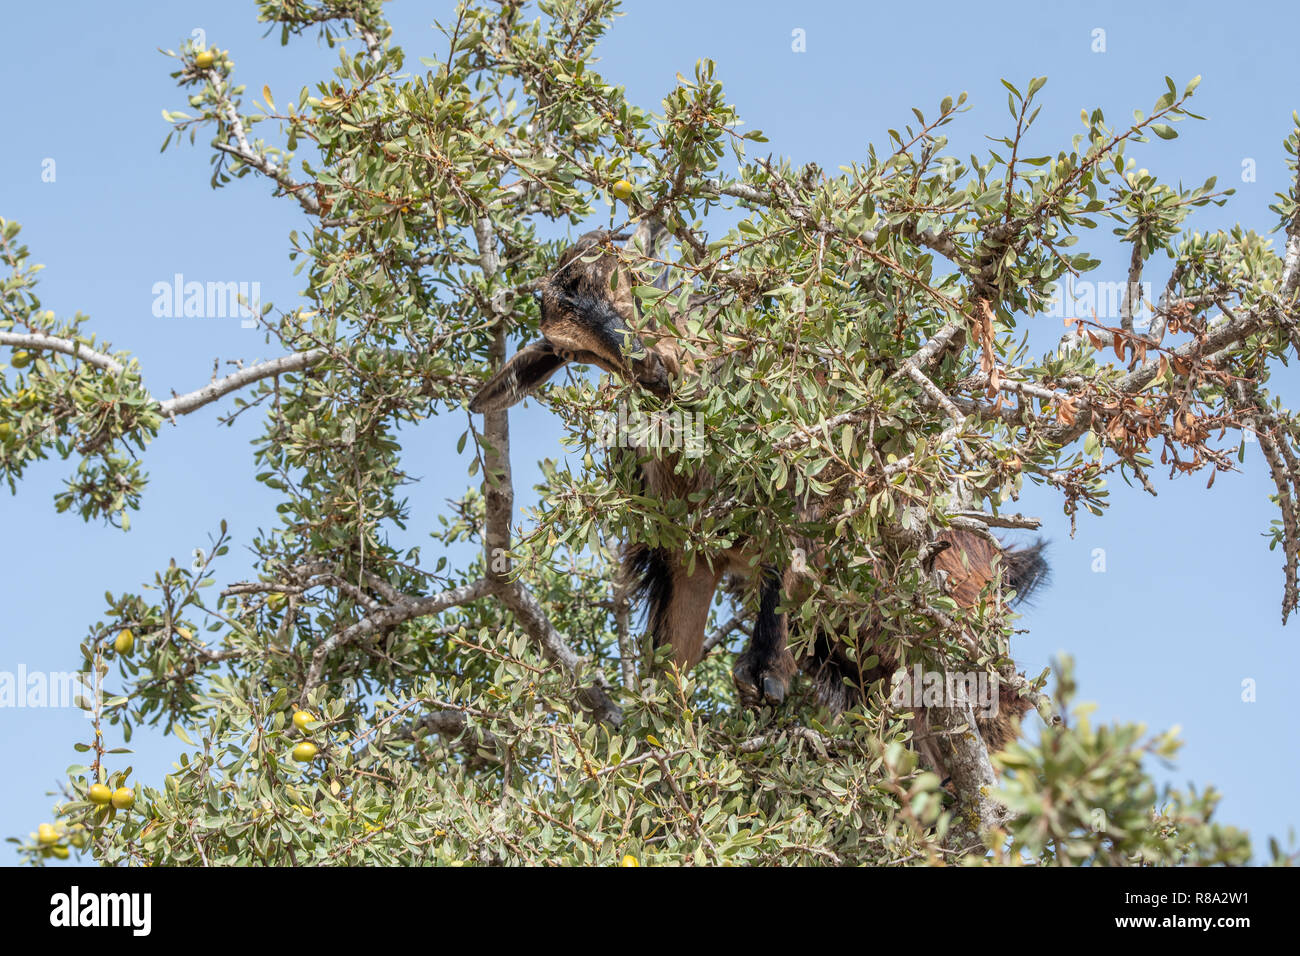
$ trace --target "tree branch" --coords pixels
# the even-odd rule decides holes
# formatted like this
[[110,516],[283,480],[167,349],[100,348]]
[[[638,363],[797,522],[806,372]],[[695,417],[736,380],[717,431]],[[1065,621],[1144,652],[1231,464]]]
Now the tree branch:
[[303,370],[317,364],[330,353],[325,348],[316,348],[260,363],[241,370],[184,395],[173,397],[160,403],[161,413],[167,417],[188,414],[230,393],[262,379]]
[[[537,599],[519,581],[498,581],[493,584],[493,591],[513,614],[520,625],[539,646],[546,659],[561,666],[579,683],[586,679],[589,663],[572,649],[552,624]],[[599,720],[614,724],[622,721],[622,711],[609,696],[609,686],[602,673],[593,669],[590,685],[580,688],[579,698],[584,708]]]
[[304,700],[322,681],[327,657],[337,649],[367,639],[383,630],[416,618],[434,615],[453,607],[469,603],[490,593],[490,584],[485,578],[429,597],[407,599],[401,603],[384,607],[325,639],[314,649],[301,696]]
[[0,345],[59,352],[114,374],[118,374],[124,371],[124,366],[115,359],[105,354],[94,350],[79,342],[39,332],[29,333],[19,333],[0,331]]

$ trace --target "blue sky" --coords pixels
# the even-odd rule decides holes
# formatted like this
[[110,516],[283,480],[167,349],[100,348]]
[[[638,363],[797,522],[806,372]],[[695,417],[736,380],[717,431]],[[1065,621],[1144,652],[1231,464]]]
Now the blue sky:
[[[744,119],[767,133],[772,151],[833,170],[911,119],[910,106],[931,113],[944,96],[969,90],[973,108],[949,129],[954,154],[966,157],[1009,128],[1001,77],[1022,84],[1035,74],[1049,77],[1033,142],[1041,153],[1067,147],[1083,108],[1101,107],[1115,124],[1155,102],[1169,74],[1179,83],[1205,76],[1192,108],[1210,121],[1181,124],[1179,140],[1142,147],[1132,154],[1165,181],[1198,184],[1211,174],[1238,191],[1226,207],[1200,212],[1196,227],[1214,228],[1238,221],[1264,232],[1275,223],[1267,205],[1287,181],[1280,147],[1300,102],[1292,71],[1300,12],[1281,4],[1134,3],[969,5],[754,2],[741,5],[631,0],[600,52],[602,72],[650,107],[701,57],[711,57]],[[0,151],[0,216],[19,220],[35,261],[47,264],[40,289],[46,309],[89,312],[95,332],[138,354],[155,395],[188,391],[208,380],[215,360],[254,359],[279,353],[236,319],[163,319],[152,316],[152,285],[180,273],[193,280],[259,282],[264,300],[286,310],[298,302],[286,234],[304,221],[293,202],[270,199],[267,183],[250,178],[213,192],[205,146],[158,152],[167,130],[160,110],[185,106],[156,47],[176,49],[197,27],[236,60],[236,77],[254,91],[266,83],[280,100],[327,75],[337,55],[307,36],[284,48],[257,23],[252,1],[69,3],[11,5],[0,41],[0,87],[5,93],[5,148]],[[1208,493],[1202,480],[1158,481],[1158,499],[1117,485],[1106,517],[1082,516],[1074,539],[1055,495],[1028,491],[1022,509],[1045,517],[1055,582],[1027,614],[1015,655],[1034,674],[1062,650],[1076,657],[1082,697],[1099,703],[1097,719],[1143,721],[1154,731],[1179,724],[1187,743],[1174,769],[1157,769],[1160,778],[1222,789],[1221,819],[1249,828],[1258,845],[1295,824],[1300,765],[1287,674],[1300,673],[1296,636],[1280,626],[1281,564],[1260,536],[1274,515],[1267,472],[1255,445],[1238,475],[1222,475]],[[129,534],[54,513],[51,498],[71,469],[57,461],[32,469],[15,497],[0,493],[0,671],[70,671],[79,663],[78,643],[103,610],[103,592],[135,590],[173,556],[182,561],[225,518],[236,537],[227,574],[242,575],[240,542],[274,523],[274,497],[251,479],[253,420],[220,429],[211,407],[166,430],[145,457],[151,483]],[[0,836],[26,833],[49,816],[50,797],[89,726],[77,710],[0,709]],[[449,450],[464,424],[459,418],[409,433],[407,469],[425,479],[411,490],[413,544],[446,497],[462,490],[466,477]],[[431,22],[448,17],[452,3],[393,0],[387,8],[411,65],[446,48]],[[526,504],[535,459],[559,454],[559,428],[535,402],[515,413],[516,483]],[[137,777],[155,785],[168,769],[176,742],[139,735],[135,739]],[[1104,229],[1081,244],[1104,258],[1095,280],[1122,281],[1125,258]],[[1061,325],[1045,319],[1032,332],[1040,352],[1056,341]],[[1289,373],[1274,380],[1286,400],[1300,385]],[[1244,159],[1257,162],[1257,182],[1242,182]],[[806,31],[806,53],[790,49],[794,29]],[[41,182],[44,160],[56,161],[56,181]],[[1254,704],[1240,699],[1247,678],[1258,685]],[[1093,52],[1095,29],[1105,30],[1106,52]],[[1096,573],[1096,549],[1104,549],[1106,571]],[[1150,276],[1163,285],[1162,262]]]

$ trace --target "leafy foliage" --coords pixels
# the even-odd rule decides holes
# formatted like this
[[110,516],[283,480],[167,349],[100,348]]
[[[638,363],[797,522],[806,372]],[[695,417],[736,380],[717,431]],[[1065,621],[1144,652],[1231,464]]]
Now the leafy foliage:
[[[593,68],[595,47],[618,11],[613,0],[544,0],[534,21],[515,0],[462,4],[442,55],[408,66],[374,0],[258,0],[260,18],[280,26],[282,43],[317,29],[340,50],[333,76],[294,96],[247,97],[226,50],[172,52],[189,109],[166,111],[172,138],[212,136],[213,187],[261,175],[309,218],[288,250],[307,283],[299,306],[261,319],[292,360],[220,385],[239,413],[263,411],[257,478],[281,497],[279,526],[251,539],[258,579],[224,582],[225,523],[196,567],[170,564],[139,594],[113,596],[82,647],[86,672],[121,689],[93,700],[92,762],[70,768],[59,841],[106,864],[647,863],[1241,863],[1250,855],[1245,835],[1212,822],[1216,796],[1155,791],[1142,760],[1173,755],[1174,742],[1129,725],[1093,728],[1082,711],[1003,753],[1000,794],[950,793],[916,762],[908,711],[881,698],[832,722],[806,698],[775,715],[737,710],[722,653],[743,634],[745,593],[718,607],[718,651],[686,676],[640,645],[611,574],[620,541],[646,541],[704,556],[746,539],[783,564],[804,541],[823,542],[807,599],[790,613],[858,651],[874,626],[909,662],[994,669],[1007,660],[1011,621],[996,599],[961,610],[917,560],[933,533],[957,523],[986,529],[1028,480],[1059,489],[1066,509],[1103,513],[1109,474],[1145,482],[1157,448],[1172,474],[1229,468],[1242,428],[1257,432],[1278,484],[1278,543],[1290,568],[1283,613],[1297,604],[1296,423],[1266,391],[1270,363],[1296,346],[1297,196],[1279,197],[1284,256],[1252,231],[1188,232],[1188,216],[1227,194],[1166,186],[1124,157],[1130,142],[1174,138],[1197,84],[1167,85],[1150,112],[1116,128],[1085,112],[1082,132],[1057,155],[1021,156],[1043,78],[1006,89],[1013,130],[982,158],[954,156],[943,132],[967,101],[950,97],[837,174],[746,157],[763,134],[745,130],[708,61],[667,92],[657,113],[638,107]],[[635,457],[597,448],[603,415],[662,411],[656,399],[622,383],[575,378],[546,392],[584,468],[544,463],[540,508],[522,537],[513,537],[507,420],[462,437],[482,486],[451,502],[433,541],[446,550],[433,561],[390,540],[408,519],[400,431],[436,414],[457,414],[485,371],[537,331],[534,290],[565,244],[557,230],[594,222],[608,207],[611,227],[657,218],[675,238],[667,290],[639,286],[647,339],[672,334],[701,370],[673,399],[707,437],[701,457],[680,463],[718,478],[692,502],[647,499],[634,481]],[[42,309],[16,224],[0,221],[5,259],[0,344],[16,350],[0,387],[0,465],[12,487],[30,462],[53,453],[79,463],[56,507],[125,523],[146,480],[125,447],[146,448],[164,417],[185,414],[198,399],[154,400],[135,360]],[[1033,358],[1020,333],[1049,306],[1057,281],[1099,265],[1076,241],[1106,223],[1132,247],[1131,284],[1160,252],[1174,262],[1150,329],[1136,329],[1130,283],[1115,326],[1084,318],[1058,350]],[[88,801],[90,783],[129,780],[103,735],[159,723],[185,745],[175,771],[117,814]],[[971,807],[992,800],[1012,813],[999,828],[970,823]],[[740,222],[715,240],[704,229],[722,213]],[[1066,666],[1055,706],[1067,712],[1074,693]],[[628,264],[646,275],[652,251],[627,249]],[[137,635],[131,655],[110,648],[122,628]],[[797,504],[810,497],[833,504],[814,519]],[[622,179],[634,186],[622,207],[610,191]],[[309,761],[290,756],[304,739],[319,750]],[[39,863],[51,847],[28,841],[24,849]],[[456,567],[466,542],[480,555]]]

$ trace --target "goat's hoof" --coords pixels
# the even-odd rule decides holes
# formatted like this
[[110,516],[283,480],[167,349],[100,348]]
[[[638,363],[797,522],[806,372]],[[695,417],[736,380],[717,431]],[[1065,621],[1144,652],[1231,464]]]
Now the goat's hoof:
[[775,704],[779,704],[783,702],[785,694],[785,688],[783,683],[775,677],[768,676],[763,679],[764,699],[767,701]]
[[742,705],[755,708],[765,706],[776,707],[783,703],[793,674],[793,661],[760,661],[746,652],[738,658],[733,668],[733,677]]

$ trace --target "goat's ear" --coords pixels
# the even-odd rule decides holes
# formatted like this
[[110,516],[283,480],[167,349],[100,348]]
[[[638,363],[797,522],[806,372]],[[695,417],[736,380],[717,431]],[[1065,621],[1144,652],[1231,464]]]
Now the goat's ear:
[[468,406],[472,413],[497,411],[514,405],[545,383],[566,361],[543,339],[520,349],[475,395]]

